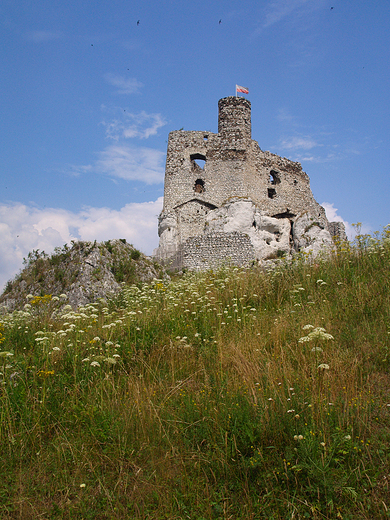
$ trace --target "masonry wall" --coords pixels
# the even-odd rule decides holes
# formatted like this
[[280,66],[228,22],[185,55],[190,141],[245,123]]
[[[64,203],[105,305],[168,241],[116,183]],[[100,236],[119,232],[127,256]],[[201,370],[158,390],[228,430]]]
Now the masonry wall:
[[[264,215],[282,219],[289,218],[292,224],[299,215],[307,212],[327,230],[328,224],[324,210],[315,200],[311,192],[309,178],[302,168],[300,164],[260,149],[258,143],[251,138],[251,103],[243,97],[228,97],[219,100],[218,134],[205,131],[174,131],[169,134],[165,177],[163,210],[159,218],[160,245],[157,255],[161,259],[171,256],[193,237],[200,237],[207,234],[207,215],[232,200],[243,199],[250,199]],[[208,238],[204,244],[212,245]],[[251,258],[250,248],[246,258]]]
[[254,249],[248,236],[244,234],[236,232],[230,233],[215,233],[192,237],[185,242],[182,247],[182,266],[192,270],[203,270],[212,268],[216,268],[223,265],[247,266],[254,262],[255,258],[255,254]]
[[[163,213],[168,214],[176,211],[180,213],[180,207],[192,200],[210,205],[211,209],[219,207],[230,198],[237,197],[250,198],[270,215],[286,213],[296,214],[308,209],[317,213],[319,218],[325,218],[323,209],[317,204],[312,195],[308,176],[303,172],[300,164],[261,150],[257,143],[250,138],[250,102],[242,98],[229,97],[220,100],[219,105],[223,110],[219,118],[219,133],[192,131],[174,131],[169,134],[164,191],[164,204]],[[196,182],[202,180],[204,188],[202,192],[196,190]],[[205,161],[203,170],[197,165],[198,161]]]

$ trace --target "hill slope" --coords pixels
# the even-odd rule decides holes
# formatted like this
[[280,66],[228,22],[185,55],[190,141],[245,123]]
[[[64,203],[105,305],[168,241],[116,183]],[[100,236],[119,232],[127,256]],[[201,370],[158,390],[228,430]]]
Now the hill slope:
[[328,261],[280,263],[274,271],[230,269],[185,275],[176,281],[158,280],[142,285],[125,285],[114,299],[88,304],[75,310],[49,296],[31,296],[23,309],[0,317],[0,440],[2,448],[0,516],[4,520],[45,518],[73,520],[182,519],[206,520],[309,519],[373,520],[388,517],[390,466],[390,234],[387,229],[381,238],[360,237],[353,248],[345,244]]
[[73,242],[71,247],[56,248],[55,252],[50,256],[38,251],[31,252],[25,261],[26,266],[14,280],[9,282],[3,294],[0,298],[0,304],[6,307],[10,311],[23,307],[27,295],[41,296],[47,294],[55,295],[66,294],[69,303],[73,308],[93,302],[100,298],[112,297],[119,292],[123,283],[132,283],[149,281],[161,275],[161,267],[122,239],[99,243],[81,241]]

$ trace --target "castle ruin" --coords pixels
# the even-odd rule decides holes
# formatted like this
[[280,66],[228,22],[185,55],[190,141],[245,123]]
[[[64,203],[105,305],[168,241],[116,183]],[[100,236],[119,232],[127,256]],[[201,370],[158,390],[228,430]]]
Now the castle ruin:
[[258,143],[251,138],[251,104],[246,98],[230,96],[219,100],[218,134],[204,131],[173,131],[169,133],[165,176],[163,209],[159,217],[159,245],[154,254],[156,258],[175,267],[194,269],[207,269],[226,262],[242,266],[304,251],[315,256],[322,250],[333,248],[333,236],[346,240],[344,224],[328,222],[324,208],[316,202],[311,191],[308,175],[302,171],[301,164],[260,149]]

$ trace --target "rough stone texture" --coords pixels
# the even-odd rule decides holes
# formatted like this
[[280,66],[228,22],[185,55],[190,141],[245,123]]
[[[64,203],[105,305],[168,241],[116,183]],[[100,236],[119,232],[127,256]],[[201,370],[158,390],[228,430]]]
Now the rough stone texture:
[[307,213],[304,213],[295,220],[293,228],[293,241],[295,250],[309,254],[315,257],[322,251],[330,250],[334,245],[333,240],[327,228],[323,226],[323,224],[317,221]]
[[343,222],[329,222],[328,225],[328,229],[331,235],[335,240],[340,241],[347,241],[347,237],[345,229],[345,226]]
[[[314,256],[323,248],[333,248],[332,234],[344,239],[342,223],[329,223],[326,218],[325,211],[315,200],[310,189],[309,177],[298,163],[261,150],[257,142],[251,139],[251,103],[243,97],[227,97],[219,101],[218,133],[195,131],[174,131],[169,134],[164,189],[164,206],[159,218],[159,247],[154,253],[157,259],[195,269],[214,262],[211,257],[220,258],[211,237],[220,237],[222,233],[237,233],[228,239],[233,251],[237,240],[237,250],[241,250],[241,235],[249,237],[252,246],[247,249],[246,263],[253,261],[253,250],[256,261],[260,261],[282,253],[292,254],[296,251],[311,251]],[[206,258],[204,251],[208,243],[210,248],[207,262],[195,262],[196,255],[192,251],[193,237],[203,237],[202,254]],[[240,253],[238,262],[243,262],[243,253]],[[235,258],[232,251],[231,258]]]
[[192,237],[186,240],[182,252],[183,256],[182,260],[182,264],[189,269],[196,270],[215,268],[222,264],[227,265],[246,266],[255,261],[255,251],[249,237],[243,233],[235,231],[231,232],[216,232]]
[[164,271],[158,268],[151,259],[142,254],[124,240],[111,240],[103,243],[91,242],[75,242],[71,248],[64,246],[63,250],[58,250],[50,257],[43,252],[30,255],[28,264],[14,280],[9,282],[5,291],[0,297],[0,311],[9,312],[23,307],[26,302],[26,296],[30,294],[37,296],[48,294],[58,296],[62,293],[67,295],[67,302],[75,309],[81,305],[94,302],[100,298],[107,298],[115,296],[122,289],[122,282],[130,283],[145,282],[165,275]]

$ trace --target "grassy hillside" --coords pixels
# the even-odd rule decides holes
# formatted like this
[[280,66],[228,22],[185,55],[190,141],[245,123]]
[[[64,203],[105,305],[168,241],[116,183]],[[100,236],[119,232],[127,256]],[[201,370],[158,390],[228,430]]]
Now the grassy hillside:
[[343,246],[331,259],[309,263],[298,260],[291,264],[281,262],[273,272],[233,269],[188,275],[170,283],[157,280],[148,285],[126,287],[114,302],[90,304],[74,312],[60,295],[28,296],[25,310],[1,317],[1,406],[0,431],[2,447],[0,517],[4,519],[291,519],[377,519],[390,517],[389,487],[390,473],[390,283],[390,231],[386,228],[380,237],[359,236],[355,247]]

